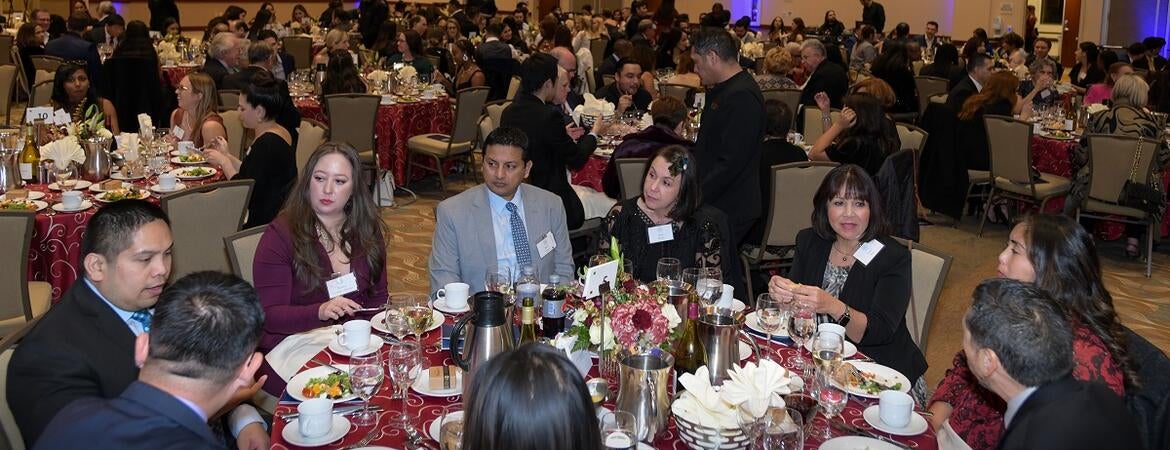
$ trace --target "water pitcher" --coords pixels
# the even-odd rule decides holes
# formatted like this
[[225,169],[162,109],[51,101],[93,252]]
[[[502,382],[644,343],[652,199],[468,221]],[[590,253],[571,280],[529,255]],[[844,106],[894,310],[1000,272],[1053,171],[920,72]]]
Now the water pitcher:
[[615,410],[631,413],[635,418],[637,423],[636,436],[648,442],[652,442],[667,429],[670,414],[671,394],[670,390],[672,383],[670,379],[675,359],[669,352],[656,348],[647,352],[623,356],[620,361],[619,370],[619,387]]
[[709,313],[701,316],[696,327],[696,331],[705,351],[712,386],[720,386],[724,380],[728,379],[728,370],[739,365],[739,350],[738,341],[742,339],[749,343],[756,355],[761,355],[756,342],[741,329],[745,319],[726,315]]
[[21,183],[20,174],[16,162],[16,154],[7,152],[0,152],[0,194],[6,193],[11,190],[19,187]]
[[96,183],[107,179],[110,175],[112,164],[110,156],[108,152],[111,140],[103,137],[92,137],[83,141],[86,153],[86,158],[80,169],[79,177],[84,180]]

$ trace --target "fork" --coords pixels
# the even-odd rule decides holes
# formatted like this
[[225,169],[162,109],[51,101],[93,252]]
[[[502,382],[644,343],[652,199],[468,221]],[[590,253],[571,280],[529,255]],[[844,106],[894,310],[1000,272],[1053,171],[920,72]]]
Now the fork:
[[374,438],[380,434],[380,430],[376,423],[374,428],[368,433],[360,440],[353,444],[344,448],[347,450],[350,450],[359,448],[364,447],[371,443],[374,439]]

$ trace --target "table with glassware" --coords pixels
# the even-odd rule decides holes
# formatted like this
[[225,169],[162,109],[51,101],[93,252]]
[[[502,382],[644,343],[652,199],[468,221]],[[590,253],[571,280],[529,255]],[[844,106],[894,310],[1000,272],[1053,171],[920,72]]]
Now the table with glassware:
[[181,63],[173,65],[163,65],[162,69],[162,80],[165,88],[177,89],[182,79],[189,74],[201,68],[193,63]]

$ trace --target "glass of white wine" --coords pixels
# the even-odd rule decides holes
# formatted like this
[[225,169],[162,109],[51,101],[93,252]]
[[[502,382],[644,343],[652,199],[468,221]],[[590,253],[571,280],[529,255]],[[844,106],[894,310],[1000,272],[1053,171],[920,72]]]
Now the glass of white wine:
[[844,347],[844,337],[837,333],[832,331],[823,330],[815,333],[812,343],[811,348],[814,360],[820,368],[834,370],[841,364]]

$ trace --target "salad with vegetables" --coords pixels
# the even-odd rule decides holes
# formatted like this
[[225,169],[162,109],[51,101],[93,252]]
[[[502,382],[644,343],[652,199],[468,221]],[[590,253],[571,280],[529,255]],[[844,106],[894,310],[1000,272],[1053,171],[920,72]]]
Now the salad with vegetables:
[[323,396],[328,399],[335,400],[351,395],[352,391],[348,374],[343,372],[334,372],[326,376],[311,378],[302,389],[302,395],[309,398],[319,398]]
[[31,201],[25,200],[4,200],[0,202],[0,209],[9,210],[34,210],[38,207]]

